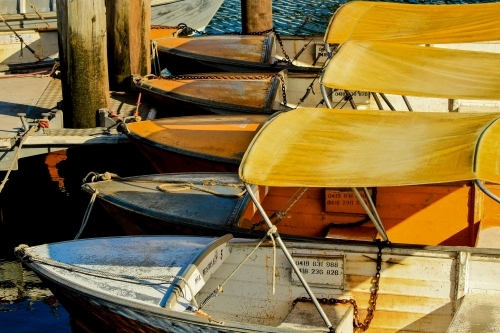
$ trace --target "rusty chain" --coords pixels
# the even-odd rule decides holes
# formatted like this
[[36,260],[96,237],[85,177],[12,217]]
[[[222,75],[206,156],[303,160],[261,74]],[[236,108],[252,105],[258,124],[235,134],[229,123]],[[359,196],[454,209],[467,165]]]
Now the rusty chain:
[[[280,63],[283,63],[287,65],[292,65],[292,61],[286,52],[281,37],[277,31],[273,28],[267,30],[256,32],[250,32],[246,35],[264,35],[271,32],[274,34],[279,44],[284,56],[284,59],[275,60],[272,66],[275,66]],[[174,26],[170,26],[152,25],[151,28],[154,29],[177,29],[181,30],[178,35],[181,36],[187,36],[196,33],[203,35],[209,35],[208,33],[194,29],[189,27],[183,23],[178,24],[180,25]],[[242,35],[242,32],[231,32],[226,34],[238,35]]]
[[[278,32],[273,28],[270,29],[258,32],[252,32],[247,34],[250,35],[263,35],[271,32],[275,35],[278,42],[285,58],[280,60],[276,60],[272,65],[276,65],[281,62],[289,65],[293,64],[290,58],[286,52],[281,38]],[[241,35],[243,33],[236,33]]]
[[[376,272],[374,276],[372,288],[370,294],[369,305],[367,309],[367,313],[365,319],[361,322],[359,315],[358,305],[354,299],[318,298],[319,303],[332,305],[339,304],[352,304],[354,311],[353,326],[357,332],[365,332],[369,327],[371,322],[374,317],[378,295],[382,257],[382,249],[386,246],[390,246],[390,241],[383,242],[377,239],[378,252],[376,262]],[[304,297],[294,299],[293,306],[298,302],[311,302],[311,299]]]
[[258,80],[271,78],[276,77],[280,80],[281,84],[282,96],[284,105],[287,106],[286,87],[285,79],[283,75],[279,73],[274,74],[256,75],[218,75],[208,74],[186,75],[170,76],[162,77],[163,79],[172,80]]

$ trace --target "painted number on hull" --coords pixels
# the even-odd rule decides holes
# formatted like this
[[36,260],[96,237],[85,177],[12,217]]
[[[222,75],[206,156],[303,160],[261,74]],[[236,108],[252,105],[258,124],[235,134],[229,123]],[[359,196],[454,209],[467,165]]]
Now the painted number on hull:
[[[318,285],[325,285],[342,289],[344,280],[344,256],[326,257],[305,257],[293,256],[296,265],[303,276],[308,283]],[[293,270],[292,272],[292,281],[296,282],[300,282],[299,278]]]
[[[365,214],[365,212],[359,201],[351,190],[339,189],[325,189],[325,211],[328,213],[336,213]],[[367,202],[364,192],[360,192],[362,198]],[[371,189],[368,190],[371,196]]]

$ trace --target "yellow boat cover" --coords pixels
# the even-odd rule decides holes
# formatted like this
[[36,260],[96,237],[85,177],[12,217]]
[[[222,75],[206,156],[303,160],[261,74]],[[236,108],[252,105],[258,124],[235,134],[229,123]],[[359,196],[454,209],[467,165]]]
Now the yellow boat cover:
[[361,187],[394,186],[441,183],[479,179],[500,184],[500,114],[486,113],[432,113],[422,112],[341,110],[318,108],[299,108],[279,115],[265,125],[255,137],[245,154],[239,169],[240,179],[247,183],[270,186],[341,187]]
[[417,96],[445,98],[480,99],[489,99],[496,100],[500,99],[500,54],[496,53],[460,50],[379,42],[360,42],[351,41],[344,43],[328,64],[321,81],[326,86],[332,88]]
[[345,4],[338,9],[330,20],[329,26],[325,34],[324,41],[333,44],[340,44],[348,40],[364,40],[383,41],[413,44],[430,44],[461,43],[500,40],[500,25],[498,21],[498,13],[500,13],[500,2],[491,3],[446,5],[411,4],[380,2],[351,1]]

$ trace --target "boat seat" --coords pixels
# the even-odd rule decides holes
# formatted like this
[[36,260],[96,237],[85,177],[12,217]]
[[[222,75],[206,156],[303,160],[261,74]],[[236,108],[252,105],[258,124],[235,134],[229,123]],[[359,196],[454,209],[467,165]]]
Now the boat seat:
[[[282,323],[277,327],[289,330],[309,332],[325,332],[327,329],[325,324],[318,311],[312,302],[297,302]],[[335,330],[336,333],[351,333],[354,331],[353,324],[353,306],[350,304],[338,304],[334,305],[326,304],[321,304],[322,308],[330,321]]]
[[467,294],[462,299],[460,305],[453,318],[447,331],[449,333],[489,332],[490,333],[500,332],[500,313],[498,309],[500,306],[500,295],[490,294]]
[[226,260],[230,253],[227,243],[233,238],[233,235],[228,234],[215,240],[209,244],[203,249],[189,262],[182,267],[177,276],[180,277],[173,280],[159,304],[160,306],[179,311],[183,311],[189,308],[192,300],[212,275],[222,264]]

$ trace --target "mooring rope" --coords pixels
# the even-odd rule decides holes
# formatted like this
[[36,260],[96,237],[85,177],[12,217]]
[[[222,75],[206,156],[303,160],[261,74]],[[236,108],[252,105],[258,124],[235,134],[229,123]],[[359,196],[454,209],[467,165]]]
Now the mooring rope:
[[0,194],[9,178],[9,176],[13,168],[15,163],[18,159],[19,154],[21,150],[22,146],[29,135],[30,135],[38,129],[38,126],[32,126],[29,130],[22,134],[22,135],[19,142],[18,148],[15,154],[4,178],[1,184],[0,185]]
[[85,186],[90,189],[94,191],[92,195],[83,218],[82,223],[80,229],[74,239],[75,240],[77,240],[81,235],[87,223],[91,211],[97,195],[99,191],[95,189],[87,184],[82,185]]
[[[146,179],[125,179],[113,173],[107,172],[100,174],[94,172],[90,172],[83,178],[83,183],[101,181],[113,180],[125,182],[161,184],[156,187],[159,191],[167,193],[173,193],[190,190],[196,190],[222,197],[231,198],[240,198],[247,192],[243,184],[236,184],[217,181],[213,179],[205,179],[201,181],[201,185],[196,185],[191,182],[171,180],[173,181]],[[243,189],[238,193],[222,193],[203,187],[204,186],[217,186],[217,185],[221,186],[239,188]]]
[[0,20],[2,20],[6,25],[16,36],[20,41],[21,42],[21,46],[20,57],[23,57],[23,51],[22,44],[24,44],[28,49],[38,60],[42,60],[40,57],[33,48],[31,48],[17,32],[10,26],[2,16],[1,14],[0,16]]
[[276,245],[272,234],[277,232],[276,226],[274,226],[268,230],[266,234],[252,250],[244,259],[220,285],[218,285],[216,289],[201,302],[199,308],[200,309],[206,305],[210,302],[216,297],[217,297],[220,292],[223,292],[223,287],[234,275],[261,245],[269,235],[273,243],[274,254],[273,265],[273,277],[272,281],[273,285],[273,294],[275,294],[275,278],[276,272],[275,274],[276,266]]

